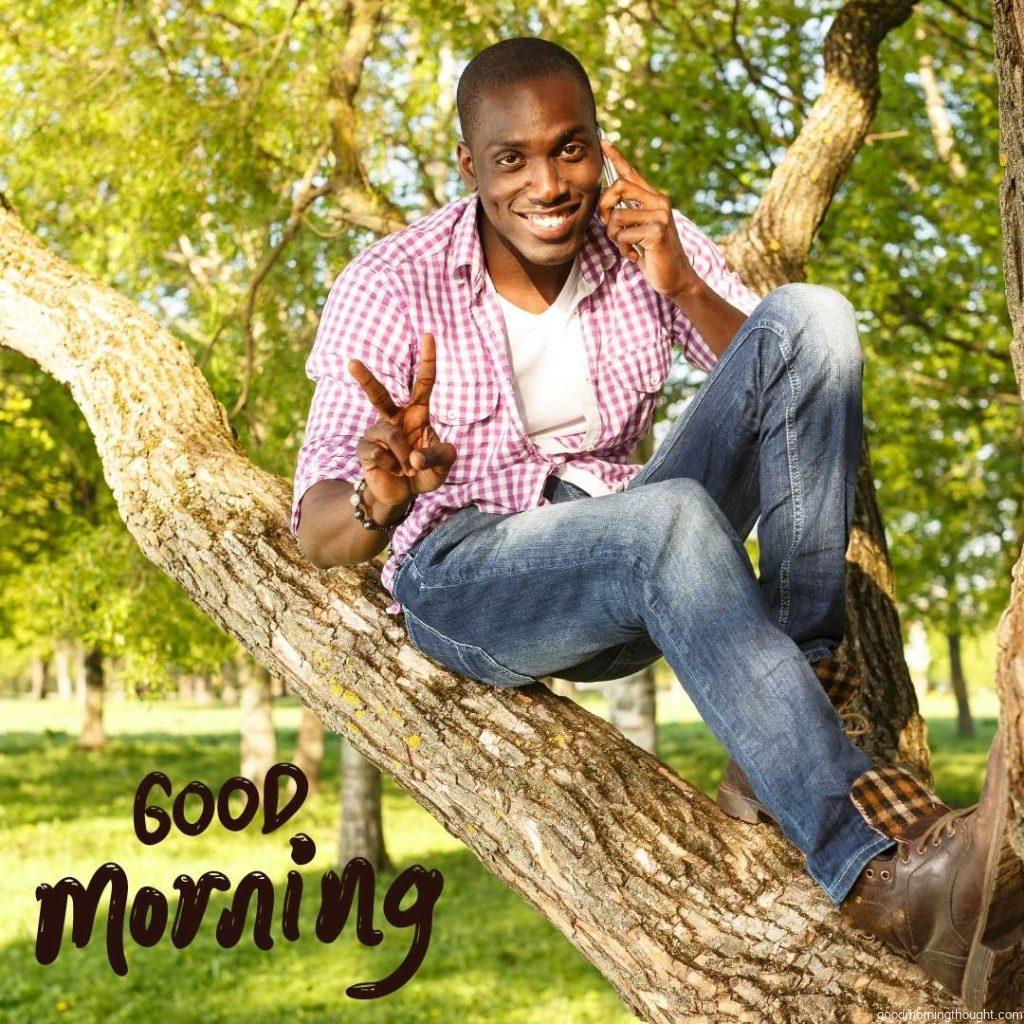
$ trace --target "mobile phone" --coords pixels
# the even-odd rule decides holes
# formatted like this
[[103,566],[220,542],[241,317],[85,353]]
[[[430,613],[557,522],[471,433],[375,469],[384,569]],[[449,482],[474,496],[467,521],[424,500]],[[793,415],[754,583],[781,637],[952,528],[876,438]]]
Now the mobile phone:
[[[619,175],[610,159],[602,149],[602,178],[603,188],[608,188],[618,179]],[[641,205],[637,200],[621,199],[616,205],[616,207],[640,209]],[[641,256],[644,254],[642,246],[635,244],[631,247]],[[605,134],[599,128],[599,139],[607,141]]]

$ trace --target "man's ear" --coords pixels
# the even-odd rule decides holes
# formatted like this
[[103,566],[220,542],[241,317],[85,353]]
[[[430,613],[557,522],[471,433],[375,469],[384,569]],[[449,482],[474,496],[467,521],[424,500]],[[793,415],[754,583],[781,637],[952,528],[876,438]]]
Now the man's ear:
[[458,172],[464,184],[469,191],[476,191],[477,185],[473,165],[472,155],[468,146],[462,139],[457,142],[456,159]]

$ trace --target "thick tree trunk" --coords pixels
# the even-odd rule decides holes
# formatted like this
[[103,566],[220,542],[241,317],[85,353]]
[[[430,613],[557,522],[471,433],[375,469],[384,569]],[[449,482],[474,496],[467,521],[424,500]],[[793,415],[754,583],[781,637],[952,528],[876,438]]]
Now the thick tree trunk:
[[392,868],[384,844],[381,804],[381,775],[379,769],[365,757],[342,735],[340,772],[341,814],[339,841],[339,863],[342,868],[351,858],[362,857],[369,861],[378,872]]
[[324,751],[324,725],[314,711],[304,704],[301,710],[295,754],[293,761],[307,777],[310,795],[314,794],[319,787]]
[[957,704],[958,720],[958,732],[961,737],[973,737],[975,733],[974,723],[969,704],[968,691],[962,662],[961,649],[961,635],[957,632],[949,632],[947,636],[950,662],[951,686]]
[[194,676],[191,674],[183,674],[178,676],[177,681],[177,697],[180,702],[185,703],[191,703],[194,698]]
[[[1000,200],[1004,247],[1004,276],[1008,308],[1013,331],[1010,350],[1018,386],[1024,395],[1024,132],[1020,129],[1024,121],[1024,12],[1016,0],[993,0],[993,11],[996,66],[999,88],[1001,162],[1003,166]],[[1010,781],[1016,819],[1015,847],[1024,857],[1024,656],[1024,557],[1024,552],[1014,568],[1010,603],[1000,620],[998,635],[997,683],[1001,699],[1001,719],[1007,730]]]
[[41,700],[45,699],[48,687],[49,673],[49,659],[36,656],[32,658],[30,664],[30,692],[32,699]]
[[222,703],[228,706],[236,706],[240,702],[238,658],[233,657],[225,660],[221,668],[221,682],[219,690],[219,696]]
[[107,743],[103,725],[104,693],[104,660],[102,648],[94,645],[86,654],[84,662],[84,675],[85,679],[82,727],[77,744],[81,749],[92,750],[100,749]]
[[900,762],[924,779],[931,780],[930,761],[925,723],[921,716],[904,654],[895,593],[895,581],[882,522],[875,495],[870,459],[865,442],[858,477],[851,541],[847,552],[846,635],[836,654],[858,666],[864,684],[852,708],[866,715],[872,730],[858,741],[876,760]]
[[72,668],[77,651],[74,645],[63,643],[57,646],[54,655],[54,671],[57,693],[60,700],[69,702],[73,700],[75,687]]
[[246,669],[241,692],[241,718],[240,729],[241,751],[241,775],[262,787],[266,774],[277,760],[276,738],[272,709],[271,674],[263,664]]
[[205,673],[198,673],[193,678],[193,699],[196,704],[200,706],[209,706],[213,701],[213,695],[210,688],[210,677]]

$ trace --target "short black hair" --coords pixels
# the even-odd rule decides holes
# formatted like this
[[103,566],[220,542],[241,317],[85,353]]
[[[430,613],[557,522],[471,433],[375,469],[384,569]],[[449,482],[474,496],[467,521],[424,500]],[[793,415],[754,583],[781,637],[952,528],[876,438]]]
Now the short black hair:
[[550,41],[536,37],[513,37],[489,46],[471,59],[458,82],[456,100],[458,114],[464,141],[469,145],[479,123],[478,116],[481,97],[489,89],[561,74],[570,76],[578,82],[589,102],[592,115],[596,124],[596,105],[590,80],[580,61],[566,49]]

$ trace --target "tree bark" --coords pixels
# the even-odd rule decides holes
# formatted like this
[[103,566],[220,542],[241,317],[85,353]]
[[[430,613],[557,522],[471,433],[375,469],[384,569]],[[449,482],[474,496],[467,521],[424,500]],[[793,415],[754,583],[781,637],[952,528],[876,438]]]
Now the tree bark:
[[[999,189],[1004,248],[1004,274],[1007,302],[1013,334],[1010,351],[1019,391],[1024,395],[1024,132],[1020,129],[1024,121],[1024,12],[1016,0],[994,0],[992,7],[994,25],[995,59],[999,90],[1000,145],[1003,179]],[[1014,846],[1024,857],[1024,656],[1024,556],[1023,552],[1014,568],[1010,602],[1000,621],[997,633],[999,649],[996,678],[1001,700],[1001,720],[1007,731],[1010,784],[1016,823]]]
[[858,476],[851,538],[847,553],[846,612],[846,635],[836,654],[858,666],[863,683],[852,709],[865,715],[871,727],[869,734],[856,740],[875,760],[900,763],[928,782],[931,774],[927,733],[904,656],[901,630],[896,602],[895,580],[874,486],[869,452],[865,441]]
[[146,555],[182,584],[197,605],[297,693],[325,722],[434,815],[493,872],[554,923],[612,984],[632,1011],[647,1021],[670,1022],[703,1016],[722,1022],[868,1020],[881,1011],[952,1008],[955,1003],[912,966],[852,934],[802,870],[798,856],[773,831],[728,820],[703,796],[655,759],[626,743],[613,727],[540,685],[502,692],[453,676],[412,648],[401,625],[390,618],[374,564],[318,572],[302,557],[288,530],[290,486],[252,465],[232,437],[226,417],[183,345],[139,307],[47,251],[9,212],[0,214],[0,343],[16,349],[67,385],[86,418],[122,518]]
[[957,632],[949,632],[947,636],[950,661],[951,685],[957,705],[958,719],[958,734],[963,737],[973,737],[975,733],[974,723],[970,708],[967,685],[964,673],[961,654],[961,635]]
[[292,761],[304,772],[309,784],[309,792],[312,796],[319,788],[324,750],[324,725],[314,711],[304,704],[300,716],[295,755]]
[[240,774],[262,788],[266,774],[277,760],[276,739],[272,711],[271,674],[263,664],[247,668],[241,692],[241,722],[240,729],[241,751],[241,767]]
[[77,743],[78,747],[87,750],[98,750],[105,746],[106,740],[103,724],[104,694],[104,658],[102,648],[97,645],[89,649],[84,659],[84,696],[82,728]]
[[376,871],[391,870],[391,864],[385,848],[382,824],[381,791],[381,771],[363,756],[346,737],[341,736],[341,814],[339,844],[339,863],[342,868],[351,858],[362,857],[371,863]]

